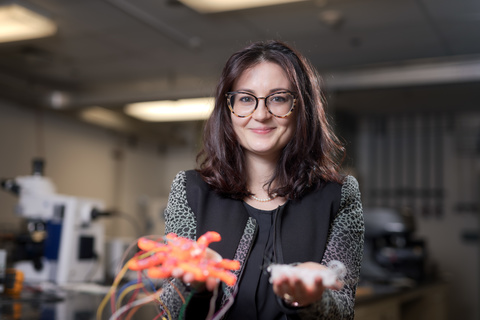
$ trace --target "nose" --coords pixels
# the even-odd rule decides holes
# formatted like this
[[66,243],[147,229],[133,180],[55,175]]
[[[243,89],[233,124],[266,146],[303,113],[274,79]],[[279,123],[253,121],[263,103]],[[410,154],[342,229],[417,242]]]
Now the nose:
[[252,116],[255,120],[260,121],[270,118],[271,114],[270,114],[266,105],[266,101],[265,98],[258,98],[258,105],[255,111]]

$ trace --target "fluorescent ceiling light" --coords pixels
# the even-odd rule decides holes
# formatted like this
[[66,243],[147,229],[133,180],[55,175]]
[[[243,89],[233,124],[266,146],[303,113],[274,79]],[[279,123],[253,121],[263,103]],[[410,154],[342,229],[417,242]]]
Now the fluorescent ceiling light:
[[124,115],[118,113],[98,106],[92,106],[85,109],[81,111],[79,115],[81,119],[87,122],[105,127],[112,129],[121,130],[128,129],[128,124],[126,120],[129,118]]
[[194,99],[184,99],[174,100],[156,101],[135,103],[127,105],[124,111],[129,115],[145,121],[159,122],[164,121],[178,121],[203,120],[208,118],[214,106],[214,98],[198,98]]
[[0,42],[9,42],[50,36],[56,33],[57,29],[56,25],[49,19],[17,4],[12,3],[0,6]]
[[217,12],[238,10],[252,8],[275,5],[295,2],[306,1],[304,0],[178,0],[183,4],[201,13],[212,13]]

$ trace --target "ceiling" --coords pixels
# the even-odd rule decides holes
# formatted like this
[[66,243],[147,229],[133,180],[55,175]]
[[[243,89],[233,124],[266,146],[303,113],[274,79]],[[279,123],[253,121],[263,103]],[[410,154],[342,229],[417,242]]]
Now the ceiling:
[[[26,0],[22,2],[51,17],[58,25],[57,35],[48,38],[0,44],[0,97],[25,105],[64,110],[78,110],[92,105],[119,110],[128,102],[196,97],[212,95],[215,85],[224,63],[231,53],[255,40],[278,39],[288,42],[304,53],[325,77],[327,85],[332,92],[350,92],[436,85],[442,86],[468,84],[468,93],[479,92],[480,72],[480,0],[313,0],[247,10],[210,14],[201,14],[173,0]],[[345,104],[352,104],[349,99],[340,100]]]

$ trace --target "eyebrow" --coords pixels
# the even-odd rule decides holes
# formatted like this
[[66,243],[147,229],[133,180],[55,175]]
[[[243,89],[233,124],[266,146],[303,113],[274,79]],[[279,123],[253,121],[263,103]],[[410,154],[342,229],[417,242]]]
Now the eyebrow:
[[[268,91],[270,92],[266,95],[271,94],[276,92],[285,91],[291,92],[291,90],[290,89],[282,88],[275,88]],[[254,94],[254,90],[248,89],[238,89],[233,91],[240,91],[249,93]]]

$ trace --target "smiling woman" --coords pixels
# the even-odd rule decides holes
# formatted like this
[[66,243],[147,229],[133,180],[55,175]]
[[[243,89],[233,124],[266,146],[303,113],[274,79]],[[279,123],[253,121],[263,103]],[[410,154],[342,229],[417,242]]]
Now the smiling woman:
[[[290,114],[294,99],[290,98],[292,85],[281,67],[274,63],[262,62],[246,70],[236,81],[233,87],[234,99],[229,99],[232,112],[231,119],[235,134],[245,154],[247,165],[254,165],[256,155],[269,156],[277,159],[281,151],[291,139],[295,130],[294,114]],[[276,116],[272,110],[279,112],[281,117]],[[264,97],[260,101],[254,94]],[[248,116],[239,117],[243,114]],[[287,113],[291,116],[286,117]]]
[[[224,258],[239,261],[240,269],[233,272],[239,278],[235,285],[219,284],[218,280],[206,278],[205,283],[185,285],[193,280],[192,274],[181,272],[175,274],[176,279],[165,287],[161,298],[173,318],[184,315],[186,319],[353,319],[355,293],[363,249],[363,236],[364,230],[359,189],[354,177],[340,175],[339,170],[344,149],[331,130],[325,114],[323,96],[316,72],[302,56],[286,44],[276,41],[255,43],[237,52],[227,61],[216,91],[215,107],[205,126],[203,150],[198,154],[198,170],[181,171],[174,180],[165,214],[166,232],[173,232],[183,237],[194,239],[208,231],[216,231],[223,237],[221,242],[210,247]],[[331,260],[338,260],[346,267],[344,282],[322,280]],[[268,268],[272,264],[281,266],[287,264],[293,270],[269,281]],[[180,308],[179,291],[188,296],[186,307]],[[297,275],[304,272],[310,273],[309,281]]]

